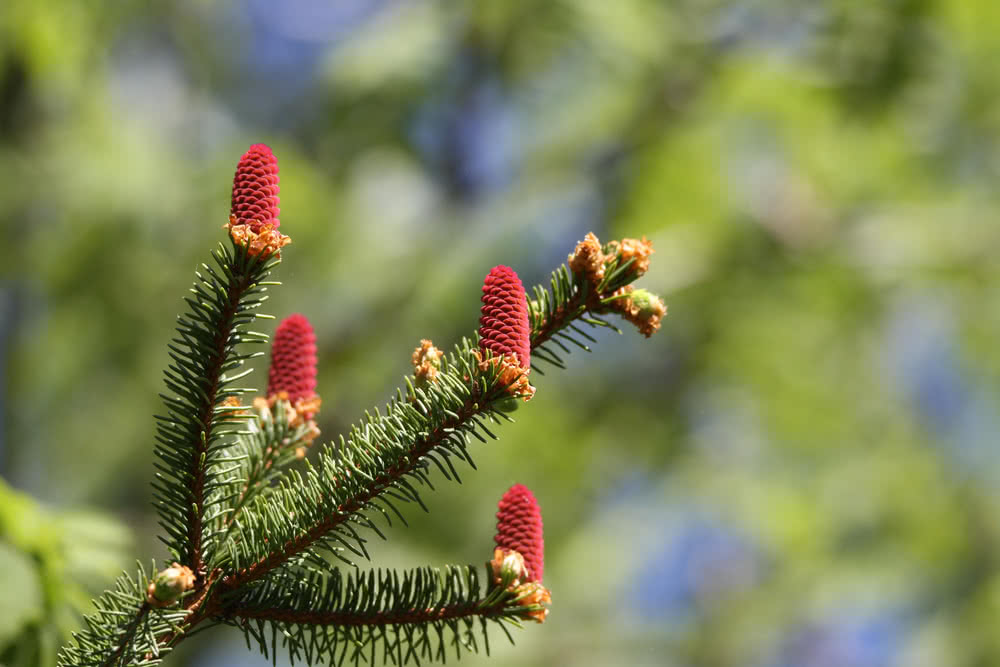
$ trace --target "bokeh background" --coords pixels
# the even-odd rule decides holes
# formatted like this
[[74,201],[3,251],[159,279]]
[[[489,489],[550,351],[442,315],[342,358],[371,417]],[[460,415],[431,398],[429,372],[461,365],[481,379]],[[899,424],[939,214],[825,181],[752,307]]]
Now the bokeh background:
[[[663,295],[671,310],[659,335],[601,335],[593,355],[573,354],[567,371],[536,378],[538,394],[494,444],[473,449],[480,469],[426,497],[430,510],[373,547],[376,563],[398,567],[482,562],[489,557],[496,499],[515,480],[533,488],[543,507],[553,611],[547,624],[518,633],[516,649],[494,635],[494,656],[464,659],[467,665],[639,665],[787,667],[905,667],[1000,664],[1000,411],[1000,197],[1000,5],[993,0],[753,0],[269,1],[6,0],[0,4],[0,364],[0,663],[46,666],[93,594],[137,558],[162,557],[150,504],[153,422],[172,323],[197,265],[223,236],[233,166],[250,143],[266,142],[280,158],[282,231],[292,236],[268,312],[308,314],[320,338],[321,429],[332,437],[397,387],[421,336],[447,346],[476,328],[481,277],[496,263],[511,264],[528,285],[544,280],[588,230],[605,239],[647,235],[657,248],[643,286]],[[263,665],[235,632],[221,628],[184,644],[170,665]]]

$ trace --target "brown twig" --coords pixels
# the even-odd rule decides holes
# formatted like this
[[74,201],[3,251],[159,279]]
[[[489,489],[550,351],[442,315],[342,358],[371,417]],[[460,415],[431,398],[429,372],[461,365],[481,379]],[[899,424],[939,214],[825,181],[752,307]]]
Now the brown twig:
[[501,615],[507,602],[501,601],[492,606],[480,606],[482,601],[452,606],[410,610],[403,612],[380,612],[368,613],[322,612],[307,610],[279,609],[265,609],[243,610],[234,612],[233,616],[244,619],[269,620],[292,624],[306,624],[320,626],[341,626],[348,627],[416,624],[474,616],[491,617]]

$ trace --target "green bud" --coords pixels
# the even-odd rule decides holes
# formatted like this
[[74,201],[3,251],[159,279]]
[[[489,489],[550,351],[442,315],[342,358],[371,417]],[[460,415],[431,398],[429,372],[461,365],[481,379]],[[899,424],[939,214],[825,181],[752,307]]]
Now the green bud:
[[175,562],[169,567],[156,574],[147,589],[147,601],[151,606],[162,607],[167,606],[177,601],[184,592],[194,588],[195,576],[191,569]]
[[643,318],[647,318],[651,317],[655,314],[662,312],[663,305],[661,299],[656,295],[644,289],[638,289],[632,291],[629,295],[633,303],[638,309],[640,314]]

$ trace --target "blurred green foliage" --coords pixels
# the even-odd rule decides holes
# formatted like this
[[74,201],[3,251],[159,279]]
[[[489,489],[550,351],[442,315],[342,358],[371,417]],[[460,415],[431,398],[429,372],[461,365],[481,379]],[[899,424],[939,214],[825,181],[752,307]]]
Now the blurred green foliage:
[[91,598],[100,593],[109,579],[117,574],[132,547],[128,530],[117,522],[96,513],[71,509],[57,512],[40,507],[33,499],[12,489],[0,480],[0,569],[3,573],[3,595],[0,599],[0,665],[40,665],[55,664],[56,652],[80,621],[77,612],[86,608]]
[[[321,428],[330,437],[392,392],[421,336],[447,346],[477,325],[479,283],[491,265],[509,263],[529,285],[542,280],[589,229],[605,239],[646,234],[658,250],[644,285],[664,295],[671,309],[662,331],[647,342],[631,331],[535,381],[539,394],[495,444],[476,451],[480,470],[428,497],[431,512],[372,548],[380,564],[406,566],[487,559],[495,501],[513,480],[532,487],[544,510],[554,607],[548,623],[520,634],[516,649],[496,643],[492,665],[1000,665],[1000,523],[997,519],[1000,291],[998,178],[1000,174],[1000,5],[989,0],[516,1],[140,3],[7,0],[0,9],[0,327],[4,373],[0,471],[12,485],[59,508],[97,508],[132,527],[137,546],[116,565],[159,554],[149,504],[152,424],[171,325],[194,269],[222,234],[234,162],[251,142],[269,142],[282,167],[282,231],[292,236],[270,313],[306,312],[320,335]],[[76,565],[105,573],[108,556],[126,550],[110,523],[100,530],[73,510],[46,510],[46,520],[0,523],[0,618],[0,656],[45,655],[73,623],[67,609],[80,606]],[[205,643],[173,658],[173,664],[244,664],[245,656]],[[107,532],[116,546],[81,558],[67,552]],[[37,511],[22,495],[9,495],[10,517]]]

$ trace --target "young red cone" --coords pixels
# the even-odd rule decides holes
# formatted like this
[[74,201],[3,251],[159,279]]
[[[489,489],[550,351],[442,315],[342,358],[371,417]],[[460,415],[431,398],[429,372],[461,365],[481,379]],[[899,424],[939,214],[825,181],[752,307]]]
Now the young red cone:
[[292,242],[289,237],[279,232],[278,205],[279,182],[277,161],[270,148],[263,144],[255,144],[241,157],[234,177],[229,221],[226,227],[235,245],[243,247],[249,256],[259,258],[280,257],[280,249]]
[[293,314],[282,321],[276,329],[271,353],[271,362],[269,372],[268,395],[272,396],[284,392],[292,404],[304,399],[308,399],[315,395],[317,362],[316,351],[316,339],[312,326],[302,314]]
[[528,307],[524,288],[516,273],[509,267],[501,265],[493,268],[485,278],[483,288],[480,324],[480,348],[484,355],[488,349],[497,357],[515,353],[519,365],[525,369],[530,368],[530,335],[531,331],[528,316]]
[[231,204],[231,216],[235,218],[234,223],[240,225],[247,225],[255,233],[260,233],[265,224],[274,229],[279,228],[279,181],[277,160],[269,147],[263,144],[255,144],[241,157],[234,177]]
[[527,581],[541,582],[544,574],[544,547],[542,518],[538,504],[531,491],[521,484],[515,484],[503,496],[498,504],[497,521],[497,533],[494,539],[496,544],[500,549],[517,551],[523,558],[528,570]]

